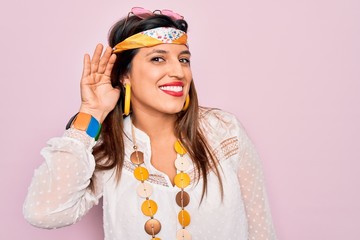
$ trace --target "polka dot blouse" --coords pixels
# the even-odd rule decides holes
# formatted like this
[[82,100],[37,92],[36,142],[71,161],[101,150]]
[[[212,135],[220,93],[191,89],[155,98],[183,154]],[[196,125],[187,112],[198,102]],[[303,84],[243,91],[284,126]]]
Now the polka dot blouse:
[[[117,240],[128,239],[141,240],[152,239],[144,230],[144,223],[149,219],[141,213],[141,205],[144,199],[140,198],[136,191],[139,181],[134,178],[133,173],[135,167],[130,160],[130,156],[133,151],[131,124],[130,117],[126,117],[124,121],[125,159],[120,182],[116,182],[114,170],[100,171],[95,171],[95,161],[91,151],[96,142],[81,131],[73,129],[66,130],[63,136],[50,139],[40,153],[45,159],[40,167],[36,169],[24,204],[24,216],[32,225],[43,228],[57,228],[73,224],[78,221],[95,205],[99,203],[99,199],[103,198],[105,240]],[[217,240],[221,239],[232,240],[272,240],[276,238],[264,186],[263,174],[259,157],[251,141],[242,126],[233,115],[219,110],[209,110],[201,109],[200,116],[202,129],[218,161],[218,166],[222,176],[224,195],[222,200],[218,180],[214,172],[208,172],[208,193],[200,204],[203,183],[192,164],[187,172],[191,178],[191,184],[185,189],[189,194],[191,200],[186,209],[191,214],[191,224],[186,228],[191,234],[193,240]],[[150,174],[147,182],[152,185],[153,191],[151,197],[158,205],[156,217],[161,223],[161,230],[157,237],[164,239],[176,239],[176,231],[181,229],[177,217],[180,208],[175,201],[175,197],[179,189],[172,184],[168,176],[154,167],[150,162],[151,154],[151,143],[149,138],[143,131],[134,128],[138,147],[144,154],[144,163]],[[94,184],[94,190],[89,189],[90,179]]]

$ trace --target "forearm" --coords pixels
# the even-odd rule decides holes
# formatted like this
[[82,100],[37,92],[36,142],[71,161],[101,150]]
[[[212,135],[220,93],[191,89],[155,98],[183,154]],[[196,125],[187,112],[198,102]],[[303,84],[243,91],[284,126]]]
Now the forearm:
[[[86,136],[81,140],[66,136],[59,138],[54,138],[49,141],[47,146],[41,152],[46,161],[36,170],[24,204],[24,216],[30,223],[38,227],[50,228],[66,226],[77,221],[95,204],[97,204],[99,196],[95,196],[89,188],[90,180],[93,174],[95,167],[95,162],[90,150],[91,140],[84,144],[82,142],[86,141]],[[74,130],[68,130],[68,133]]]
[[248,222],[248,232],[250,240],[275,240],[276,236],[272,220],[265,187],[263,172],[260,159],[255,147],[243,129],[240,128],[239,135],[240,150],[238,172],[238,177],[240,185],[242,197],[243,199]]

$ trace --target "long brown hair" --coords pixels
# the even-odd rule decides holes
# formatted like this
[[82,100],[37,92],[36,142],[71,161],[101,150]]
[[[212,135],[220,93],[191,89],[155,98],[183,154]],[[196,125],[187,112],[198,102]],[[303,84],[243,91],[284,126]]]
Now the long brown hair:
[[[112,72],[111,79],[113,87],[122,89],[118,103],[112,111],[107,116],[102,125],[102,129],[100,139],[93,150],[96,161],[96,170],[107,170],[116,168],[116,175],[118,180],[120,180],[122,170],[124,162],[124,152],[123,113],[123,107],[124,92],[121,80],[131,69],[131,62],[138,49],[124,51],[118,54]],[[213,170],[218,177],[221,194],[223,196],[223,190],[221,177],[218,168],[217,160],[213,154],[209,145],[200,127],[199,110],[198,100],[194,82],[193,80],[190,86],[189,95],[191,100],[188,109],[179,113],[175,126],[175,133],[181,140],[196,167],[196,172],[199,180],[201,175],[203,182],[203,188],[201,200],[202,200],[207,191],[207,175],[209,171]],[[113,47],[118,43],[130,36],[142,31],[158,27],[173,27],[181,30],[187,33],[188,23],[184,20],[175,20],[163,15],[155,15],[145,19],[141,19],[135,16],[131,16],[126,19],[123,19],[114,24],[110,30],[108,38],[109,46]]]

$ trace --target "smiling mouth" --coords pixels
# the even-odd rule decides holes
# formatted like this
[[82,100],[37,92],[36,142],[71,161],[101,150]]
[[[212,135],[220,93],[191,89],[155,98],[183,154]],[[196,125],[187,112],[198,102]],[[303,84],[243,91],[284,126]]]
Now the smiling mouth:
[[159,87],[161,91],[162,90],[165,93],[172,96],[179,97],[183,96],[183,91],[184,87],[182,83],[172,83],[164,85],[163,85]]
[[183,87],[181,86],[160,86],[160,89],[164,91],[178,92],[182,92],[183,91]]

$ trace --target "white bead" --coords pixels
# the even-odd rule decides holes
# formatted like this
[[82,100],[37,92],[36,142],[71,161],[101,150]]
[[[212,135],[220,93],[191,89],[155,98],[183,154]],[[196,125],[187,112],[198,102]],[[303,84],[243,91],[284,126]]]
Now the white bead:
[[145,182],[141,183],[140,183],[137,188],[137,193],[140,197],[145,198],[150,197],[153,191],[153,189],[151,185]]
[[177,231],[176,239],[179,240],[191,240],[191,234],[185,229],[181,229]]
[[190,165],[190,161],[187,159],[183,157],[178,157],[175,161],[175,166],[177,170],[181,171],[185,171],[189,169]]

